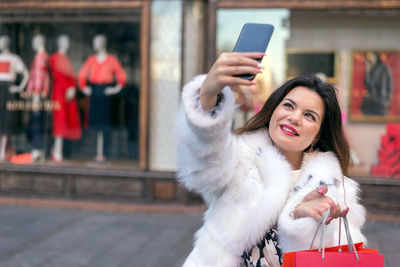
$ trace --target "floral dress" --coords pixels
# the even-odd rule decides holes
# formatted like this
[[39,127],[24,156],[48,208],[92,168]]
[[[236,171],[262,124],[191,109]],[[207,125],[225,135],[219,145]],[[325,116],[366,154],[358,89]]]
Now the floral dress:
[[277,227],[273,227],[264,237],[262,241],[249,252],[244,252],[242,256],[244,264],[244,266],[249,267],[280,267],[282,263],[282,253],[278,245]]
[[[282,263],[283,257],[282,252],[278,245],[278,239],[277,226],[273,226],[266,234],[259,244],[250,251],[244,252],[242,256],[245,267],[280,267]],[[292,176],[291,187],[293,188],[296,184],[300,176],[301,170],[292,170]]]

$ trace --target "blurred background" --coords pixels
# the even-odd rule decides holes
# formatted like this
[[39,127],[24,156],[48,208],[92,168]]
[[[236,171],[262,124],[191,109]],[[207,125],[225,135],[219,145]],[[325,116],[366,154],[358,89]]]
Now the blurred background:
[[[237,96],[238,107],[233,125],[237,128],[258,111],[271,93],[285,81],[302,74],[317,74],[337,88],[345,131],[352,153],[351,177],[361,184],[361,201],[368,209],[368,220],[365,229],[371,247],[378,248],[386,257],[386,266],[397,266],[400,259],[394,250],[400,239],[400,57],[400,1],[356,0],[317,1],[273,0],[76,0],[72,1],[50,0],[2,0],[0,4],[0,255],[0,266],[180,266],[190,251],[195,230],[201,225],[201,215],[205,208],[198,196],[182,188],[175,179],[176,161],[174,122],[179,107],[181,87],[195,76],[207,72],[220,53],[232,51],[244,23],[273,23],[275,30],[263,60],[264,72],[256,77],[256,87],[242,88],[243,94]],[[98,101],[84,89],[87,85],[95,90],[100,86],[120,89]],[[93,123],[94,117],[102,121],[101,128]]]

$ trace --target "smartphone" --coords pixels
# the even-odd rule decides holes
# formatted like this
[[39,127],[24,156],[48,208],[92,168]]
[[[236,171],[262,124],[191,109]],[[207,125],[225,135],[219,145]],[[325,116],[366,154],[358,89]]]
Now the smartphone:
[[[274,30],[274,26],[269,24],[246,23],[243,27],[240,34],[235,46],[232,52],[265,52]],[[236,76],[249,80],[253,80],[255,75],[250,74],[245,74]],[[261,62],[262,58],[257,61]]]

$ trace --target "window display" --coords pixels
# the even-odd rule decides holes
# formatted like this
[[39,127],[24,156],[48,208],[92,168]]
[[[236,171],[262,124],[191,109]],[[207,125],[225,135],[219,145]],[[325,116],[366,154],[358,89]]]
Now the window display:
[[351,114],[351,119],[355,121],[400,121],[400,103],[399,99],[400,95],[400,79],[398,74],[400,67],[400,53],[396,51],[386,51],[371,50],[367,51],[354,51],[352,55],[352,68],[351,87],[352,91],[350,108]]
[[[0,95],[1,117],[0,130],[0,161],[24,164],[39,162],[64,162],[81,165],[92,161],[103,162],[106,158],[108,162],[130,166],[138,166],[132,162],[138,161],[139,117],[139,90],[141,82],[140,43],[140,12],[133,12],[130,17],[123,16],[124,21],[119,21],[118,12],[114,10],[109,14],[100,12],[96,20],[89,20],[89,12],[78,12],[72,18],[69,13],[57,12],[39,12],[33,16],[18,17],[15,13],[10,21],[4,18],[0,24]],[[54,22],[49,19],[49,14],[58,15]],[[30,66],[30,72],[25,65]]]

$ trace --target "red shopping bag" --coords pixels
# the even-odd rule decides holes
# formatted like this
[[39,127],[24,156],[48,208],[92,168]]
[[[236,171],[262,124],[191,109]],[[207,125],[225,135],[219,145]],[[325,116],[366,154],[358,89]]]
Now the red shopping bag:
[[354,244],[358,254],[358,261],[353,252],[349,252],[349,249],[347,245],[341,246],[343,252],[339,252],[339,246],[333,247],[325,248],[324,258],[321,257],[321,253],[316,250],[310,250],[291,252],[284,254],[282,267],[338,267],[336,266],[345,267],[355,266],[366,267],[384,267],[384,255],[378,253],[377,249],[362,248],[363,243]]
[[[367,249],[363,248],[363,243],[354,244],[350,234],[348,222],[346,217],[343,217],[344,226],[348,243],[350,245],[345,245],[333,247],[325,248],[324,243],[324,239],[326,231],[326,221],[330,213],[329,209],[323,216],[320,221],[311,244],[310,248],[312,247],[320,226],[322,231],[318,250],[308,250],[285,253],[283,259],[282,267],[354,267],[384,267],[384,255],[378,253],[377,249]],[[342,217],[339,220],[339,245],[340,243],[340,239],[341,223]]]

